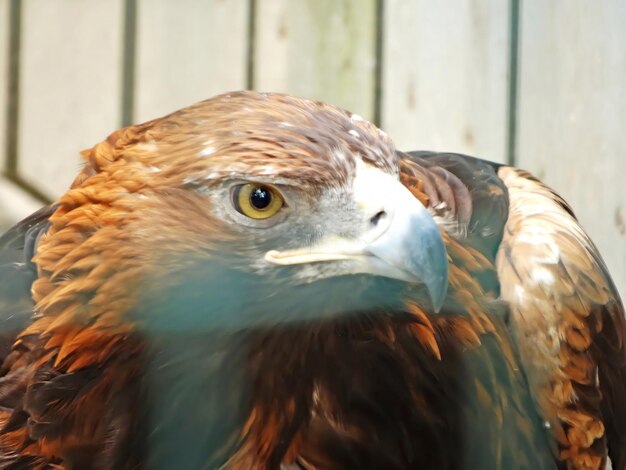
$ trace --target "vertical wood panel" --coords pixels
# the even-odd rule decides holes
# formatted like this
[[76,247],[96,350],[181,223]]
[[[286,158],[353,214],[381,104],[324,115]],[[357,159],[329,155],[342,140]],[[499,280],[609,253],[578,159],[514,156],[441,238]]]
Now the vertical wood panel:
[[79,168],[79,151],[100,141],[119,126],[120,112],[122,13],[122,0],[101,1],[97,0],[23,0],[20,79],[19,146],[19,171],[23,178],[51,196],[57,196],[66,189]]
[[434,2],[430,0],[387,0],[385,5],[382,126],[401,149],[424,149],[463,152],[498,161],[506,161],[507,107],[509,40],[509,2],[500,0],[445,0]]
[[20,189],[19,187],[8,181],[0,178],[0,235],[17,222],[42,207],[42,203]]
[[0,131],[0,234],[22,218],[38,209],[42,204],[9,181],[2,178],[2,174],[7,168],[7,129],[9,98],[9,83],[10,49],[12,45],[10,41],[10,0],[0,0]]
[[374,117],[376,2],[372,0],[257,0],[256,51],[254,72],[255,80],[254,86],[257,90],[283,92],[322,100],[348,109],[370,119]]
[[0,176],[6,168],[6,134],[7,100],[9,68],[9,0],[0,0]]
[[626,294],[626,183],[626,140],[624,132],[626,116],[626,3],[620,0],[593,1],[581,0],[566,2],[538,0],[525,0],[522,4],[518,165],[524,167],[553,187],[569,201],[583,225],[597,244],[622,294]]
[[247,55],[248,0],[180,0],[175,2],[170,0],[140,0],[138,7],[138,38],[136,89],[136,122],[151,119],[220,93],[245,88]]

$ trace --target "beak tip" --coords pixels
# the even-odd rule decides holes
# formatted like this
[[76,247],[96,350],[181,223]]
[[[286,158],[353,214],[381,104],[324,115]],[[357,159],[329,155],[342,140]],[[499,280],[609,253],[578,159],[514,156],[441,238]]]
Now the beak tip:
[[433,309],[436,314],[440,313],[441,310],[444,304],[445,298],[445,296],[438,299],[432,299]]
[[435,313],[439,313],[444,305],[447,294],[448,281],[447,278],[447,266],[445,274],[439,277],[426,285],[430,297],[431,303]]
[[447,297],[449,268],[448,263],[448,256],[446,246],[438,228],[433,222],[432,226],[428,228],[426,223],[422,222],[421,226],[425,227],[426,233],[422,232],[421,240],[423,249],[427,254],[416,263],[420,267],[416,270],[418,275],[426,286],[435,313],[439,313],[443,306]]

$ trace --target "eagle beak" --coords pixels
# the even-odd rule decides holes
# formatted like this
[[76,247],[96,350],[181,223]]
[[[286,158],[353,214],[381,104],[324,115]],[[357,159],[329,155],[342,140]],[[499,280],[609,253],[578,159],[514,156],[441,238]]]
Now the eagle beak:
[[448,283],[448,261],[446,249],[438,227],[426,208],[402,185],[397,192],[395,200],[396,209],[393,215],[393,219],[385,232],[364,247],[366,252],[372,255],[368,260],[372,265],[374,273],[411,282],[423,283],[427,288],[433,307],[437,313],[443,305],[446,295]]
[[365,273],[402,280],[407,282],[424,284],[428,291],[433,308],[438,312],[444,303],[448,284],[448,257],[443,239],[436,223],[426,208],[394,177],[378,169],[364,166],[358,169],[354,182],[354,198],[361,212],[363,224],[360,236],[354,239],[335,236],[324,239],[321,243],[303,249],[267,252],[265,258],[270,264],[289,265],[346,260],[351,260],[346,271],[342,271],[336,274],[350,274]]

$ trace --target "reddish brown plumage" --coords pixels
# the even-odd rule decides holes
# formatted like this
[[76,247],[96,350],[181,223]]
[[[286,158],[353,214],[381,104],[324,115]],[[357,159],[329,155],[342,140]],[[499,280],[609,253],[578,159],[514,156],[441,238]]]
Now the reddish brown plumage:
[[[626,328],[623,308],[602,261],[593,244],[578,225],[567,204],[550,190],[524,172],[504,167],[498,173],[509,189],[511,210],[498,261],[498,269],[504,298],[512,304],[512,324],[537,405],[560,445],[560,457],[568,460],[569,466],[577,468],[599,468],[603,466],[609,446],[614,468],[623,468],[626,439],[621,431],[624,405],[616,402],[613,393],[623,397],[626,384],[623,338]],[[612,347],[600,346],[608,334],[611,338]],[[605,424],[615,423],[617,429],[607,430]],[[621,418],[608,419],[615,413]]]
[[[14,230],[0,243],[0,282],[16,275],[32,293],[13,297],[12,290],[0,288],[0,315],[19,319],[2,339],[13,348],[2,359],[0,384],[0,466],[41,468],[131,468],[185,462],[189,467],[227,465],[233,468],[279,468],[281,464],[306,468],[538,468],[542,467],[601,468],[609,452],[615,468],[625,469],[626,370],[624,310],[599,255],[559,197],[523,172],[452,154],[397,153],[391,141],[375,127],[350,113],[316,102],[273,94],[235,93],[204,102],[160,119],[118,131],[83,154],[87,163],[69,191],[53,206]],[[419,286],[366,279],[350,286],[350,295],[367,294],[382,286],[403,301],[400,307],[361,308],[347,316],[251,324],[210,331],[203,322],[190,330],[183,321],[188,309],[167,303],[172,292],[198,293],[188,278],[203,262],[235,267],[254,279],[264,239],[229,223],[216,197],[224,180],[291,182],[310,208],[323,191],[348,187],[356,169],[356,159],[396,176],[438,221],[449,257],[448,295],[441,313],[435,315]],[[555,282],[549,286],[533,264],[547,245],[530,235],[547,230],[562,257],[548,266]],[[152,310],[160,305],[182,327],[168,332],[152,325]],[[15,266],[17,253],[35,251],[31,273]],[[317,281],[328,288],[329,302],[343,288]],[[219,442],[200,436],[215,426]],[[219,307],[202,304],[203,320]],[[518,289],[525,289],[528,305],[519,301]],[[207,282],[220,282],[220,276],[204,273]],[[164,440],[180,432],[182,442]]]

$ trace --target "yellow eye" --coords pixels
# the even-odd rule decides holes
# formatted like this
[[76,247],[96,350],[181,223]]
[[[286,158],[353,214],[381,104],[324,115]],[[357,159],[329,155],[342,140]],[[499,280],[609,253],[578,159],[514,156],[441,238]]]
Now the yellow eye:
[[233,193],[233,203],[237,211],[248,217],[255,219],[266,219],[275,215],[284,206],[284,200],[278,190],[270,186],[256,183],[247,183],[235,187]]

